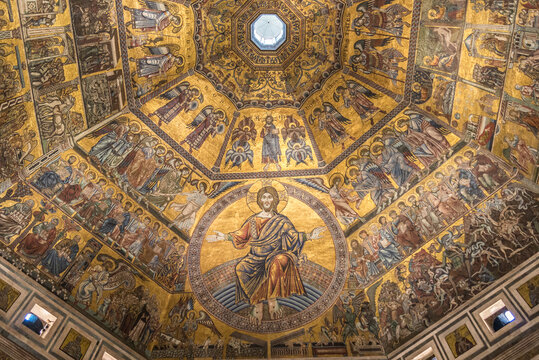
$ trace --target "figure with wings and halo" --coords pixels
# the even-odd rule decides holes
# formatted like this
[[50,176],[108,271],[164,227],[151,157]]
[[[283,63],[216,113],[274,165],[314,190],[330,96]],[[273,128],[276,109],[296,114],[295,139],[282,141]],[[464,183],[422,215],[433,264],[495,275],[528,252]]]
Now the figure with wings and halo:
[[323,102],[322,108],[315,108],[309,120],[310,124],[314,124],[314,120],[318,118],[319,130],[325,130],[330,138],[333,145],[340,144],[343,151],[345,148],[345,141],[349,139],[355,141],[356,139],[347,132],[344,125],[351,124],[351,120],[342,116],[332,104],[328,102]]
[[[403,21],[403,17],[408,15],[412,12],[402,5],[397,3],[392,5],[391,3],[395,0],[377,0],[373,1],[365,1],[360,3],[357,7],[358,17],[353,20],[353,27],[357,35],[361,35],[361,28],[365,27],[369,32],[366,34],[372,36],[376,34],[377,30],[381,30],[390,33],[396,37],[398,43],[401,44],[401,40],[403,32],[404,26],[409,27],[411,25],[407,22]],[[382,8],[382,6],[391,4],[386,8]]]
[[199,101],[201,104],[204,100],[202,95],[199,89],[190,86],[189,82],[182,82],[177,86],[161,95],[161,99],[169,100],[168,102],[149,115],[151,117],[156,115],[159,119],[158,124],[160,127],[163,122],[167,124],[171,122],[174,118],[182,112],[188,112],[194,110],[198,107]]
[[350,166],[348,172],[352,180],[352,184],[359,198],[355,208],[359,208],[360,204],[368,194],[376,206],[383,204],[386,200],[395,194],[395,190],[389,178],[382,168],[371,159],[370,154],[370,150],[366,149],[361,150],[358,158],[349,161]]
[[369,90],[354,80],[348,80],[346,83],[346,87],[342,86],[338,86],[333,95],[334,100],[338,102],[342,96],[345,108],[352,107],[362,120],[367,120],[370,118],[371,125],[374,125],[374,120],[372,116],[375,112],[379,111],[385,114],[385,111],[379,109],[370,99],[375,99],[381,96]]
[[402,68],[399,64],[407,59],[399,50],[389,47],[379,50],[378,48],[384,47],[390,43],[392,39],[388,37],[385,38],[373,39],[362,39],[357,41],[354,45],[355,54],[350,57],[350,63],[354,71],[360,70],[359,71],[369,74],[376,70],[392,80],[393,85],[397,84],[399,72],[406,73],[406,69]]
[[224,111],[219,109],[216,109],[212,106],[206,106],[195,118],[188,126],[192,131],[184,140],[180,142],[180,146],[186,143],[189,145],[189,152],[191,153],[193,149],[199,150],[210,134],[213,137],[218,134],[223,134],[226,126],[228,125],[228,119]]
[[181,28],[182,23],[181,19],[178,15],[174,15],[171,13],[177,11],[176,7],[171,8],[162,2],[147,0],[138,0],[142,7],[141,9],[124,6],[124,9],[130,12],[132,17],[132,20],[126,23],[126,27],[131,25],[133,29],[136,29],[145,32],[160,32],[172,24],[174,33],[178,33]]

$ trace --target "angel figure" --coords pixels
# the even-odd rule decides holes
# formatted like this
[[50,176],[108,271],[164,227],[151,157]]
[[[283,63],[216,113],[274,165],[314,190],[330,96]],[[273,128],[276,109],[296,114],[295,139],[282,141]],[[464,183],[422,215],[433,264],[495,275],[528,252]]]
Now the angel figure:
[[254,152],[250,147],[250,141],[255,140],[257,135],[257,131],[255,127],[255,124],[251,117],[247,117],[240,121],[237,127],[232,132],[231,138],[232,144],[232,148],[227,151],[225,158],[225,166],[231,163],[231,167],[240,167],[247,159],[252,167],[253,165]]
[[313,160],[312,149],[305,141],[306,131],[305,127],[300,125],[298,121],[290,115],[285,120],[284,128],[281,129],[281,134],[288,147],[285,153],[287,161],[287,165],[289,165],[291,160],[295,160],[297,166],[301,163],[306,164],[307,159]]
[[389,178],[382,168],[370,158],[370,151],[366,149],[360,152],[360,157],[350,161],[349,173],[352,178],[352,184],[359,198],[356,204],[356,208],[359,208],[362,201],[368,194],[370,197],[376,206],[383,204],[386,200],[395,194],[395,190]]
[[350,61],[352,67],[354,71],[359,70],[365,73],[372,73],[374,69],[383,73],[392,80],[393,85],[396,85],[399,72],[405,73],[407,71],[398,64],[407,60],[407,59],[400,51],[394,48],[387,48],[380,50],[377,48],[387,46],[392,38],[386,37],[387,38],[359,40],[354,44],[354,48],[357,54],[351,56]]
[[180,31],[182,24],[181,17],[177,15],[173,15],[172,12],[177,12],[176,6],[172,7],[162,2],[147,0],[138,0],[142,7],[141,9],[131,8],[124,5],[124,10],[129,11],[132,17],[132,20],[126,23],[126,27],[130,26],[134,29],[140,30],[144,32],[158,32],[162,31],[170,25],[173,25],[173,32],[176,33]]
[[355,141],[356,139],[349,134],[347,132],[344,126],[350,124],[351,120],[342,116],[332,104],[324,101],[321,108],[315,108],[309,120],[313,125],[315,119],[318,119],[319,128],[321,131],[325,129],[333,145],[340,144],[343,151],[345,148],[345,141],[349,139]]
[[405,186],[412,175],[421,170],[414,162],[417,158],[404,143],[404,142],[389,132],[382,137],[382,143],[379,147],[381,152],[377,159],[379,164],[388,175],[389,173],[399,187]]
[[191,153],[193,149],[199,150],[209,136],[216,137],[214,135],[223,134],[228,123],[228,119],[223,110],[217,110],[212,106],[206,106],[195,118],[188,126],[192,131],[184,140],[180,142],[180,146],[186,143],[189,145],[189,152]]
[[[367,35],[375,35],[377,30],[380,30],[388,32],[394,35],[400,46],[404,26],[409,27],[411,25],[407,22],[403,21],[403,18],[412,12],[401,4],[390,4],[395,0],[376,0],[372,2],[364,1],[357,5],[358,17],[353,20],[353,27],[357,35],[361,35],[361,28],[364,27],[370,31]],[[381,7],[388,4],[392,5],[382,9]]]
[[148,46],[144,47],[144,52],[148,54],[147,56],[136,60],[137,68],[137,73],[139,77],[151,78],[165,75],[172,67],[176,66],[176,73],[180,72],[184,63],[183,57],[174,55],[174,53],[179,53],[179,46],[174,44],[162,46]]
[[385,111],[381,110],[371,101],[368,99],[376,99],[380,97],[380,95],[373,92],[353,80],[348,80],[346,83],[346,87],[338,86],[334,93],[333,97],[336,102],[339,102],[342,96],[345,108],[349,108],[352,107],[364,122],[369,117],[371,125],[374,125],[374,120],[372,116],[376,111],[381,111],[382,113],[386,113]]
[[296,181],[329,195],[332,202],[333,202],[335,209],[335,216],[343,225],[348,226],[358,219],[360,219],[360,217],[350,204],[353,204],[360,200],[358,196],[352,194],[353,189],[348,189],[344,187],[344,176],[335,173],[330,179],[329,183],[329,187],[325,185],[324,180],[320,178],[313,178],[297,179]]
[[178,115],[182,112],[188,112],[194,110],[198,107],[199,102],[201,103],[204,101],[203,96],[198,89],[190,86],[189,82],[182,82],[177,86],[161,95],[161,99],[169,100],[166,105],[162,106],[148,116],[157,116],[159,119],[158,125],[161,126],[162,122],[168,124]]
[[94,294],[96,294],[96,303],[100,302],[104,291],[108,291],[123,287],[127,289],[132,289],[135,284],[135,278],[130,267],[121,260],[115,260],[106,255],[102,254],[97,257],[98,260],[103,261],[103,265],[96,265],[89,269],[89,276],[80,283],[76,295],[76,301],[84,303],[87,307],[93,302]]

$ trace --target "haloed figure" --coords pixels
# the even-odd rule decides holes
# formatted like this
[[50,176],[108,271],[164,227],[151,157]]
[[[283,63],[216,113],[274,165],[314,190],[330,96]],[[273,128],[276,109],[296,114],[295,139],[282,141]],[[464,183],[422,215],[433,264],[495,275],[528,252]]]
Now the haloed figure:
[[263,139],[262,154],[262,163],[265,164],[264,171],[268,171],[270,164],[275,164],[276,170],[279,171],[281,170],[279,163],[281,159],[281,152],[279,140],[279,132],[273,122],[273,116],[267,116],[265,120],[265,124],[260,134]]
[[304,295],[305,291],[298,268],[298,260],[306,241],[319,239],[326,227],[317,227],[309,233],[298,232],[291,221],[285,216],[277,212],[277,207],[279,203],[279,196],[275,187],[267,186],[261,188],[257,194],[257,203],[262,211],[249,217],[238,230],[226,234],[218,231],[206,238],[210,242],[227,240],[231,242],[237,250],[250,246],[252,250],[236,264],[236,304],[243,301],[252,305],[250,320],[259,325],[262,319],[264,301],[268,302],[268,309],[271,319],[276,319],[282,316],[282,310],[276,299],[289,297],[294,294],[299,295]]

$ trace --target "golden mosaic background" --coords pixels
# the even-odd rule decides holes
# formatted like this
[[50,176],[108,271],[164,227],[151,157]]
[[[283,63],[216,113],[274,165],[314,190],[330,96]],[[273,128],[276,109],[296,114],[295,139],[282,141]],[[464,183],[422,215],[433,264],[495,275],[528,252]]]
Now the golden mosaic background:
[[[240,61],[230,64],[222,52],[230,51],[230,15],[237,3],[212,8],[213,1],[85,0],[3,0],[0,4],[0,254],[130,347],[149,358],[358,356],[390,353],[537,252],[539,236],[538,199],[539,163],[539,70],[538,4],[534,1],[483,2],[474,0],[384,1],[323,1],[323,7],[292,2],[310,19],[304,36],[311,36],[304,54],[288,67],[312,92],[297,104],[265,107],[265,103],[282,99],[274,91],[258,92],[259,105],[238,107],[233,98],[245,96],[245,86],[269,75]],[[338,299],[322,306],[307,325],[284,331],[259,332],[239,330],[213,316],[196,290],[201,284],[190,281],[188,254],[199,254],[201,272],[206,275],[246,254],[249,248],[235,250],[231,244],[204,240],[215,231],[236,231],[253,212],[242,199],[230,201],[233,192],[268,179],[305,192],[320,202],[311,206],[306,199],[290,198],[283,213],[302,234],[333,223],[339,225],[304,245],[296,265],[305,276],[307,261],[320,265],[330,281],[336,277],[335,265],[342,254],[347,271]],[[190,248],[195,229],[217,204],[224,209],[206,229],[200,249]],[[206,60],[221,59],[219,78],[228,93],[197,67],[201,52]],[[221,35],[218,51],[197,46],[197,38]],[[269,79],[286,88],[295,80],[274,71]],[[346,238],[346,253],[337,254],[331,233]],[[2,307],[9,308],[18,291],[5,284],[0,289],[9,299]],[[324,78],[319,72],[338,62],[340,66]],[[317,206],[331,213],[332,222],[320,218]],[[234,315],[249,322],[250,306]],[[209,15],[204,26],[197,22],[196,11]],[[285,98],[299,97],[298,83]],[[212,24],[222,24],[210,34],[201,31]],[[269,323],[271,315],[265,306],[261,321]],[[282,322],[293,312],[283,304]],[[272,1],[258,0],[261,8],[272,8]],[[321,23],[333,25],[332,32],[319,27]],[[321,293],[330,286],[321,281]]]

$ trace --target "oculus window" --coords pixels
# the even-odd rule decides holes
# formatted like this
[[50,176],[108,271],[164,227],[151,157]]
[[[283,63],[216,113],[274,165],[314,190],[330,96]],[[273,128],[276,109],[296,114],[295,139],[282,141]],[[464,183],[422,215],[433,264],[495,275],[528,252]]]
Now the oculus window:
[[262,14],[256,18],[251,25],[251,39],[260,50],[276,50],[286,41],[286,24],[275,14]]

